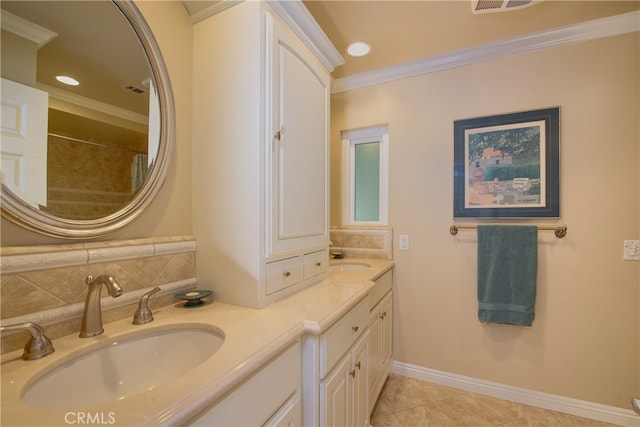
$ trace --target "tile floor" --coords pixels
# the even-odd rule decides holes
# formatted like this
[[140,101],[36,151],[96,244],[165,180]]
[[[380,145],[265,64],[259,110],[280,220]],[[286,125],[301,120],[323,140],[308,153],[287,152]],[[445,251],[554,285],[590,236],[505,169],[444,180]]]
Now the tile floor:
[[429,426],[452,427],[564,427],[576,427],[613,426],[610,424],[503,400],[407,377],[391,374],[384,386],[371,417],[371,426],[376,427],[410,427]]

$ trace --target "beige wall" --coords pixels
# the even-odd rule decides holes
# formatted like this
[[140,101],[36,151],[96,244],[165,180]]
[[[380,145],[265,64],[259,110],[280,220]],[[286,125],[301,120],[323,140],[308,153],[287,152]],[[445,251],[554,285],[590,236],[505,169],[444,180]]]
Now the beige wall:
[[[191,188],[191,82],[192,42],[191,23],[183,4],[177,1],[136,1],[137,6],[143,14],[159,45],[170,76],[174,97],[176,116],[176,148],[170,172],[162,189],[148,209],[135,220],[116,233],[97,240],[109,240],[192,234],[191,191],[184,191]],[[46,237],[21,229],[3,218],[1,224],[1,246],[9,246],[64,243],[64,240]]]
[[[632,395],[640,395],[640,324],[639,313],[640,263],[622,260],[623,239],[640,239],[639,36],[635,33],[481,63],[334,95],[332,99],[332,225],[340,225],[340,130],[387,123],[390,130],[390,223],[395,235],[410,234],[411,251],[399,251],[394,241],[396,272],[394,311],[394,359],[419,366],[573,398],[626,408]],[[562,223],[568,225],[568,237],[557,240],[551,232],[540,232],[536,318],[531,328],[481,325],[477,319],[476,280],[476,233],[467,231],[454,238],[447,232],[453,221],[453,120],[534,109],[560,106],[561,220],[534,221],[538,224]]]

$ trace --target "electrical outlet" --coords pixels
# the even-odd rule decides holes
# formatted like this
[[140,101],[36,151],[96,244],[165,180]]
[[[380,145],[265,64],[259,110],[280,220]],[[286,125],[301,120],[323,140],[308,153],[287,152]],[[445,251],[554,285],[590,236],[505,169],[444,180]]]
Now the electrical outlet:
[[624,240],[624,245],[623,260],[640,261],[640,240]]
[[399,249],[402,250],[409,250],[409,236],[407,235],[399,235]]

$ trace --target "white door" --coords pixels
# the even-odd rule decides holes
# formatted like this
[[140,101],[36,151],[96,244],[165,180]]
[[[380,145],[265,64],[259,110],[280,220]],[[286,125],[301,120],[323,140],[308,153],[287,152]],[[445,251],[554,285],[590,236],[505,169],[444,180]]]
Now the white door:
[[8,80],[1,79],[1,133],[0,142],[2,182],[10,189],[24,200],[35,206],[40,205],[47,206],[47,138],[48,116],[48,93],[40,90]]

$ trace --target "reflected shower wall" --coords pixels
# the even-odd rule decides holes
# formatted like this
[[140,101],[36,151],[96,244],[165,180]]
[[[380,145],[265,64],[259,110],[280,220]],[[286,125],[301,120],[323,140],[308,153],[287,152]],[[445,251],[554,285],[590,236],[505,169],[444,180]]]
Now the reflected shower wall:
[[[69,135],[69,118],[70,114],[50,109],[47,159],[47,169],[48,199],[46,211],[55,215],[71,219],[92,219],[106,216],[119,210],[128,203],[143,180],[139,177],[147,171],[140,171],[139,160],[143,155],[146,159],[147,134],[83,118],[83,124],[75,126],[73,135]],[[54,129],[63,127],[55,124],[65,120],[65,134],[57,134]]]

